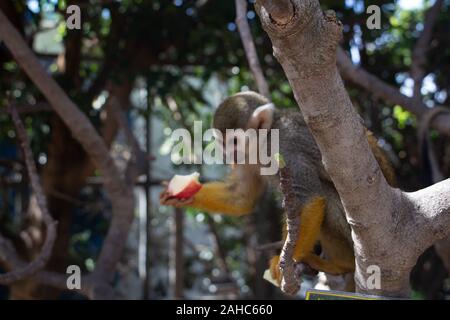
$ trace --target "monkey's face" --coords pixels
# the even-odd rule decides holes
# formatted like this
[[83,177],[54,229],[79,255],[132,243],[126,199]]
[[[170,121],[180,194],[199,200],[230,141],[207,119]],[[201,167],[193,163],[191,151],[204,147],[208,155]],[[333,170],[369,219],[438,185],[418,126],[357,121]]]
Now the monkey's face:
[[229,131],[227,136],[227,130],[221,131],[216,129],[214,134],[215,138],[215,141],[217,145],[218,149],[222,151],[223,159],[224,163],[229,164],[233,164],[238,163],[240,156],[240,152],[241,148],[240,147],[242,143],[241,138],[233,135]]
[[216,140],[222,148],[225,159],[225,163],[244,164],[258,164],[258,139],[259,129],[270,129],[272,118],[272,107],[268,107],[268,100],[259,94],[252,92],[243,92],[230,97],[221,103],[214,114],[213,125],[217,132]]
[[258,164],[258,138],[256,130],[246,130],[238,128],[239,129],[228,129],[223,132],[216,129],[215,139],[218,146],[222,151],[224,163],[231,164]]

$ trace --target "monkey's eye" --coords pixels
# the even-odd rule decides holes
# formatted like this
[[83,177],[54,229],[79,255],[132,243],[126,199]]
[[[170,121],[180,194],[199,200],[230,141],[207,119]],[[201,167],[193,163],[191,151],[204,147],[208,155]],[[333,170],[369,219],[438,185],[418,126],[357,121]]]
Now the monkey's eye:
[[235,146],[238,144],[238,138],[236,137],[229,137],[231,138],[227,139],[227,144],[229,144]]

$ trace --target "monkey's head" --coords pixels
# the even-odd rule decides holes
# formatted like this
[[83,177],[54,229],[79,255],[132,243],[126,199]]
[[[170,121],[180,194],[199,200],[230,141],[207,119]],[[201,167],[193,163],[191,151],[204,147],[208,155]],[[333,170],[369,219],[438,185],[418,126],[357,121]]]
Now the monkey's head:
[[[249,91],[238,93],[225,99],[218,107],[214,115],[213,122],[213,127],[218,130],[223,134],[225,134],[226,129],[243,129],[245,130],[251,127],[255,129],[260,129],[254,126],[264,126],[264,128],[269,129],[271,125],[273,106],[267,98],[255,92]],[[256,124],[255,120],[260,120],[260,122]]]
[[238,145],[244,148],[244,153],[248,145],[248,139],[249,135],[236,133],[227,137],[227,129],[241,129],[245,131],[248,129],[254,129],[257,134],[259,129],[270,129],[272,125],[274,109],[274,105],[265,97],[255,92],[249,91],[236,94],[224,100],[219,106],[214,114],[213,123],[213,128],[219,131],[221,135],[215,138],[220,142],[222,138],[222,144],[224,148],[227,144],[234,145],[234,149],[227,151],[235,153],[233,158],[237,159]]

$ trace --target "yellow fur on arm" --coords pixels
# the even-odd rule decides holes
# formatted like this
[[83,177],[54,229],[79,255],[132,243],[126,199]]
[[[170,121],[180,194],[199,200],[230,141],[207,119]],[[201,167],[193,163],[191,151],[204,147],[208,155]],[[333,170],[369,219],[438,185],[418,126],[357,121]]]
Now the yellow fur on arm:
[[325,216],[326,204],[325,198],[321,197],[315,197],[302,208],[300,215],[300,226],[299,237],[297,241],[293,257],[298,262],[302,262],[306,263],[315,270],[337,275],[354,271],[351,266],[337,263],[337,261],[331,261],[325,260],[313,253],[314,245],[318,241],[322,226],[323,221]]
[[[314,197],[300,210],[300,223],[299,236],[296,243],[293,255],[293,259],[297,262],[301,262],[306,258],[311,256],[316,242],[318,241],[321,230],[321,228],[325,214],[326,203],[326,199],[322,197]],[[279,267],[280,256],[273,256],[270,262],[270,270],[272,278],[276,280],[279,284],[281,281],[281,273]],[[284,225],[283,232],[283,241],[286,241],[286,225]]]
[[254,210],[255,196],[245,196],[234,191],[230,184],[223,182],[211,182],[203,185],[199,192],[194,197],[194,201],[188,206],[212,213],[220,213],[237,216],[249,214]]

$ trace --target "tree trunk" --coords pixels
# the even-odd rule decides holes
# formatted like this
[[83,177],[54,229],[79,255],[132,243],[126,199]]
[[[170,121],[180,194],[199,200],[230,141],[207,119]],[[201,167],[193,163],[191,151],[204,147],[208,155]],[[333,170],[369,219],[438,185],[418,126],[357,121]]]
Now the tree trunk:
[[[342,36],[342,25],[331,10],[323,13],[317,0],[258,0],[255,5],[264,29],[268,34],[272,42],[274,54],[282,66],[294,92],[294,96],[304,116],[306,122],[321,152],[323,163],[338,192],[346,213],[347,220],[351,227],[355,253],[355,284],[358,292],[398,297],[408,297],[410,289],[409,282],[410,273],[420,254],[437,241],[450,235],[450,200],[447,195],[450,190],[450,179],[437,183],[430,187],[411,193],[403,192],[388,185],[370,149],[361,120],[352,105],[336,66],[336,52]],[[372,266],[377,266],[380,272],[381,286],[374,285],[370,282]]]

